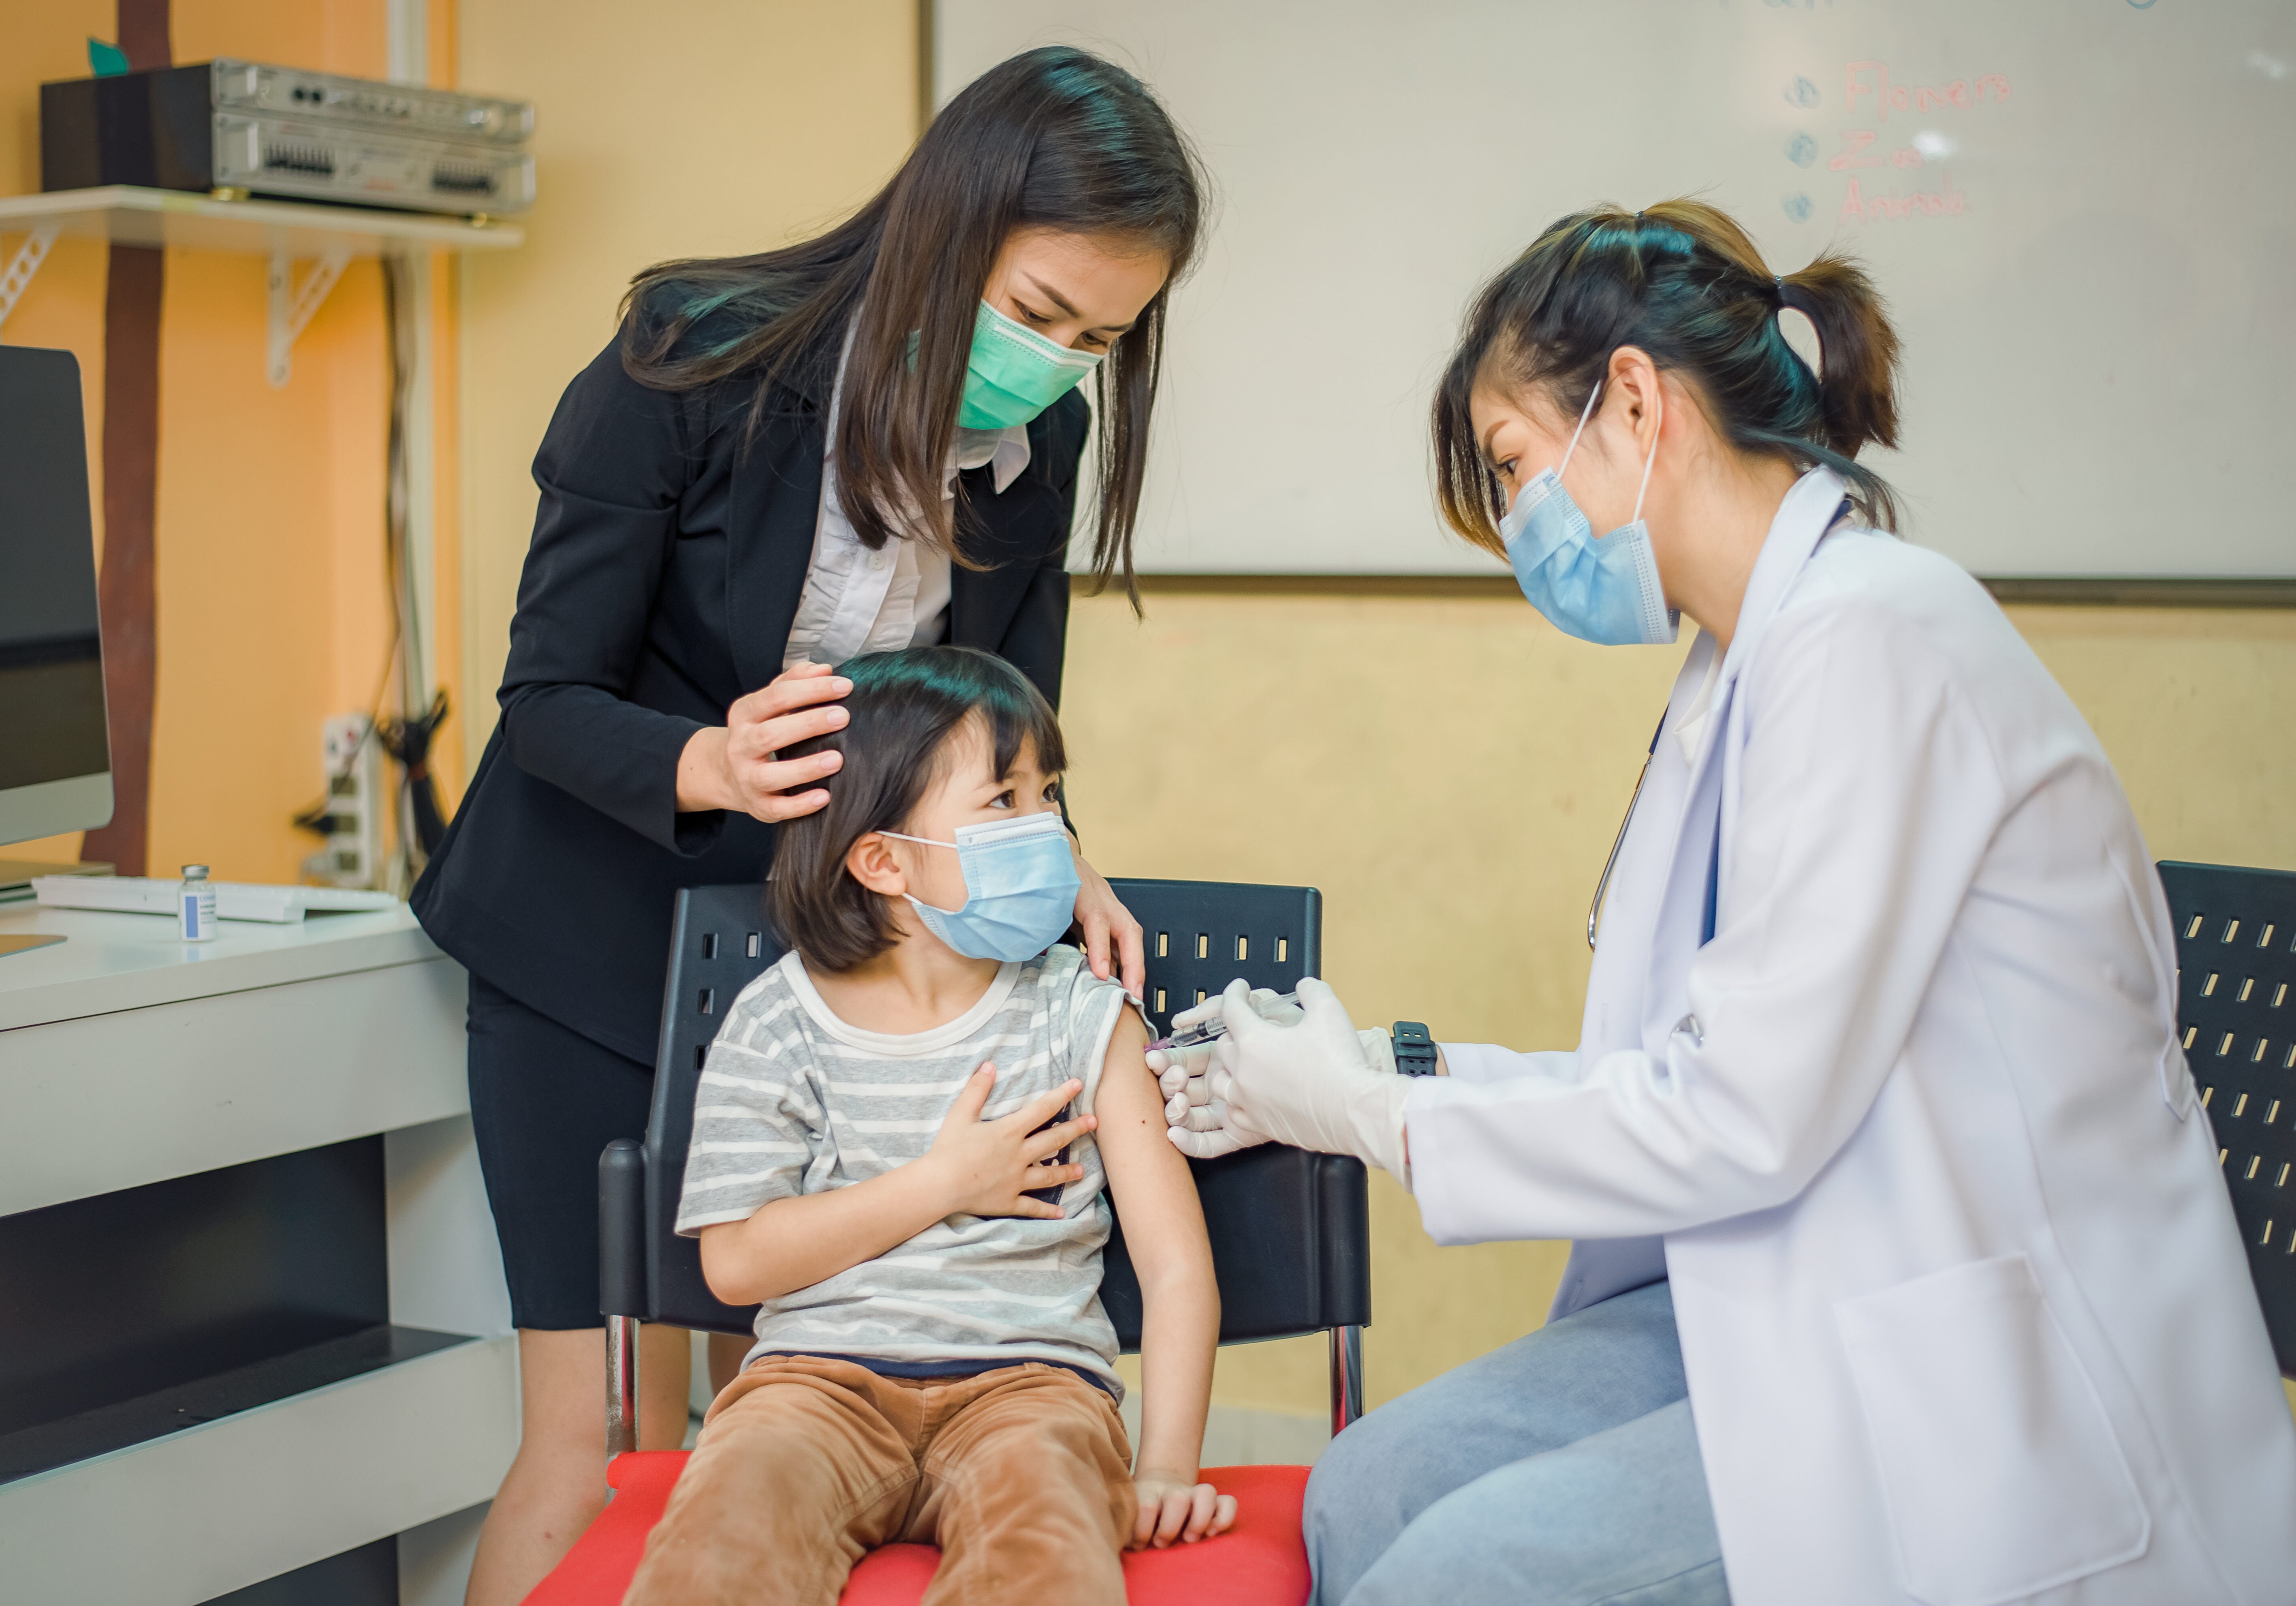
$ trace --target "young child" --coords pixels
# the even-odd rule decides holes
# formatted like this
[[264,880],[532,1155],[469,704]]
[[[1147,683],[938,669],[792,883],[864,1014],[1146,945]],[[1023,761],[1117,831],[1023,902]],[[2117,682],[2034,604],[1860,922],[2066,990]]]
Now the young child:
[[[642,1606],[829,1606],[867,1548],[899,1541],[938,1543],[944,1553],[927,1602],[1122,1602],[1121,1549],[1216,1535],[1232,1523],[1236,1503],[1196,1478],[1219,1314],[1209,1247],[1191,1175],[1170,1143],[1139,1017],[1059,938],[1078,885],[1058,799],[1063,744],[1052,710],[1017,670],[984,652],[939,647],[865,656],[847,664],[849,726],[818,743],[843,752],[824,810],[781,827],[767,902],[791,951],[735,999],[701,1075],[676,1230],[698,1236],[710,1288],[729,1303],[763,1302],[747,1367],[718,1397],[626,1600]],[[1111,1215],[1103,1185],[1121,1206],[1144,1297],[1142,1447],[1136,1472],[1118,1410],[1117,1339],[1096,1297]]]

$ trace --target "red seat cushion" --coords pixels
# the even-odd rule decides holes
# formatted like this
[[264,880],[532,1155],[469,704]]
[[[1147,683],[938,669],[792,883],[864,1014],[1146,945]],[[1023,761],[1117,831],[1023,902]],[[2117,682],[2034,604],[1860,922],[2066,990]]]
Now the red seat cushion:
[[[1160,1551],[1128,1552],[1122,1558],[1128,1601],[1140,1606],[1301,1606],[1308,1594],[1309,1574],[1300,1533],[1300,1514],[1308,1469],[1294,1465],[1206,1469],[1203,1478],[1239,1499],[1235,1527],[1217,1538]],[[609,1465],[614,1499],[559,1566],[527,1597],[527,1606],[619,1606],[685,1461],[685,1453],[623,1454]],[[938,1566],[939,1552],[932,1546],[898,1544],[872,1552],[856,1568],[840,1599],[841,1606],[915,1606]]]

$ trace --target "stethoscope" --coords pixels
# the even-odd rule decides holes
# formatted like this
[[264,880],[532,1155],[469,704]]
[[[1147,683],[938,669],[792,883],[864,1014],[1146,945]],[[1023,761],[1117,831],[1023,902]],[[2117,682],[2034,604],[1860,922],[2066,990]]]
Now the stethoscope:
[[[1663,715],[1653,738],[1596,888],[1588,916],[1587,936],[1590,951],[1595,948],[1596,928],[1607,885],[1631,821],[1660,734],[1666,729]],[[1711,941],[1715,934],[1718,909],[1720,851],[1720,814],[1718,809],[1714,841],[1710,853],[1699,940],[1700,947]]]
[[1632,819],[1660,736],[1665,729],[1665,716],[1663,712],[1647,749],[1644,765],[1640,771],[1599,878],[1588,912],[1587,923],[1587,939],[1590,951],[1595,950],[1599,919],[1607,887]]
[[[1590,951],[1595,950],[1598,924],[1606,890],[1631,821],[1660,736],[1666,729],[1666,714],[1662,712],[1658,727],[1654,730],[1645,759],[1597,884],[1587,916],[1587,938]],[[1701,943],[1711,938],[1714,927],[1718,867],[1719,818],[1718,814],[1716,854],[1710,865],[1705,913]],[[1821,541],[1851,512],[1851,504],[1845,496],[1818,537]]]

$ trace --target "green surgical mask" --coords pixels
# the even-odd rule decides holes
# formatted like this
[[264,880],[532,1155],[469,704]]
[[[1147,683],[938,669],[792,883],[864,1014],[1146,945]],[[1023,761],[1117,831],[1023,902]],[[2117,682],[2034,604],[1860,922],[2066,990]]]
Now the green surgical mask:
[[958,419],[961,427],[981,430],[999,429],[1029,423],[1067,393],[1100,363],[1103,355],[1066,349],[1007,317],[983,301],[977,317]]

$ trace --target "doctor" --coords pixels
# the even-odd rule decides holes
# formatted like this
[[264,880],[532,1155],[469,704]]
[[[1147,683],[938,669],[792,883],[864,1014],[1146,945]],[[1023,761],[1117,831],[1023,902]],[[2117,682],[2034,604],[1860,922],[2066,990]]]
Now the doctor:
[[[1541,1054],[1448,1042],[1432,1076],[1397,1076],[1383,1038],[1360,1039],[1327,987],[1303,985],[1304,1018],[1230,988],[1213,1063],[1161,1065],[1179,1146],[1202,1155],[1267,1140],[1357,1155],[1402,1179],[1439,1241],[1576,1239],[1549,1325],[1371,1413],[1332,1445],[1308,1487],[1307,1528],[1318,1602],[1462,1606],[2124,1606],[2296,1602],[2296,1440],[2229,1207],[2214,1139],[2176,1040],[2172,932],[2146,848],[2096,738],[1981,588],[1948,560],[1893,538],[1890,490],[1852,459],[1866,443],[1894,444],[1896,340],[1864,275],[1837,258],[1775,279],[1741,229],[1711,206],[1679,202],[1559,221],[1479,297],[1434,409],[1440,499],[1453,527],[1509,559],[1527,597],[1559,629],[1602,644],[1670,641],[1678,613],[1697,626],[1609,874],[1578,1048]],[[1783,340],[1779,309],[1807,314],[1820,337],[1822,379]]]

